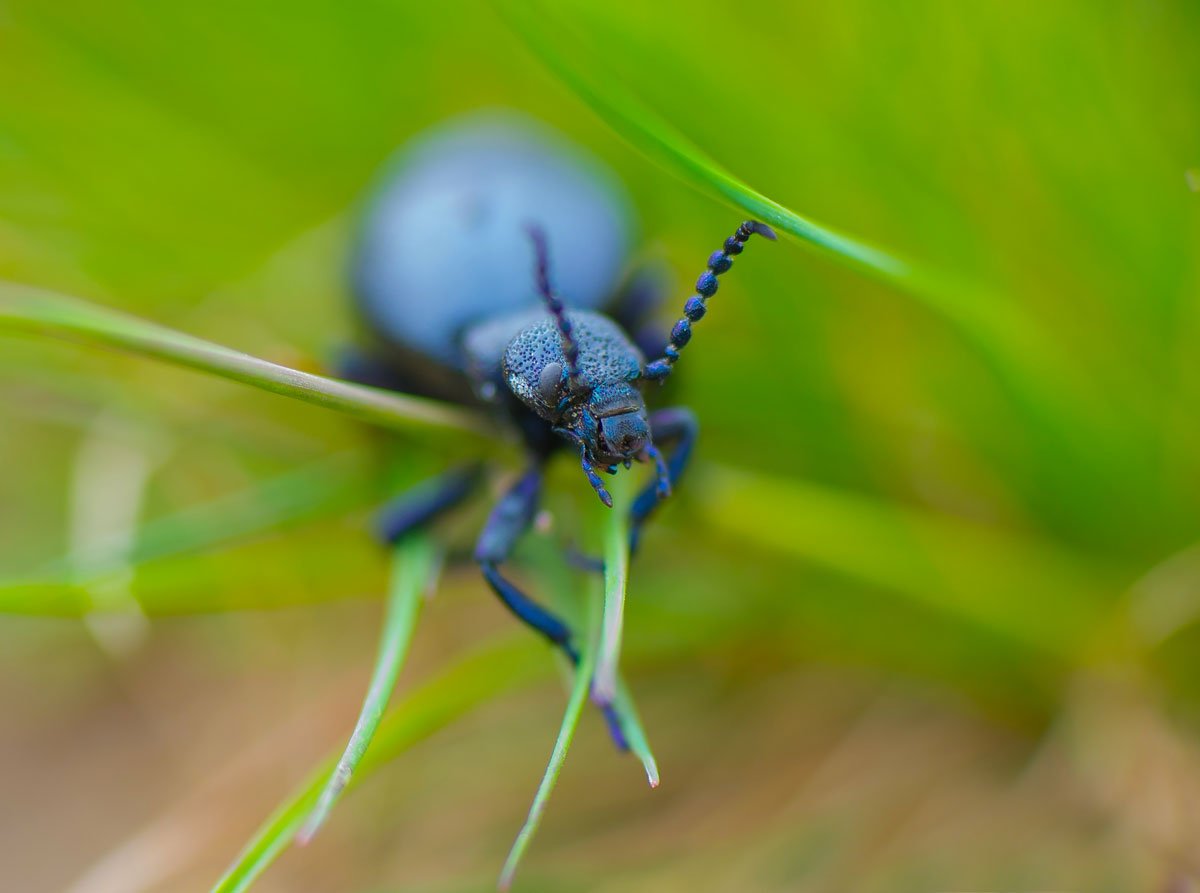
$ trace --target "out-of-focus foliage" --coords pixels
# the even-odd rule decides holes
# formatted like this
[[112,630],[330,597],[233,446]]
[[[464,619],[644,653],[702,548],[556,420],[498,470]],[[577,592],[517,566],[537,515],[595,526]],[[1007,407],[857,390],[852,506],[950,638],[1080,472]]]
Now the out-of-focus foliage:
[[[513,105],[551,123],[610,162],[628,184],[640,211],[646,251],[677,274],[666,325],[705,257],[741,214],[617,135],[525,43],[547,42],[583,81],[638,101],[743,181],[794,211],[914,261],[963,286],[931,301],[785,241],[740,260],[696,335],[671,396],[694,407],[704,424],[698,464],[631,567],[624,665],[663,770],[663,788],[645,796],[636,769],[608,754],[598,723],[586,722],[521,878],[527,889],[1143,889],[1200,874],[1194,859],[1200,612],[1200,58],[1200,12],[1193,3],[805,3],[735,7],[719,3],[491,5],[12,2],[0,11],[0,278],[74,294],[288,365],[317,372],[352,334],[341,270],[356,205],[387,155],[408,136],[459,110]],[[353,420],[195,373],[78,346],[8,336],[0,344],[0,740],[8,794],[0,818],[0,887],[59,888],[91,871],[81,889],[193,889],[210,884],[269,809],[344,737],[365,683],[377,609],[385,571],[366,533],[366,507],[445,462],[446,444],[372,433]],[[323,837],[264,876],[261,889],[474,889],[494,877],[548,754],[562,694],[548,687],[499,701],[421,746],[345,800]],[[475,641],[510,624],[471,571],[452,572],[417,632],[409,687],[432,678]],[[566,462],[551,486],[556,538],[571,539],[596,516]],[[454,544],[469,540],[479,511],[444,531]]]

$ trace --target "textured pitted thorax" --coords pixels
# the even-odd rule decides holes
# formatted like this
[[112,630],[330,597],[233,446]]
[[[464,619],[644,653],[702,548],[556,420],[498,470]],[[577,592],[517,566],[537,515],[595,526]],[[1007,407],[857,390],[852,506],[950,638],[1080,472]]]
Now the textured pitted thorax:
[[[552,319],[545,314],[523,328],[512,338],[503,354],[502,371],[505,382],[513,393],[542,418],[555,419],[558,401],[550,402],[541,386],[544,369],[554,364],[561,368],[562,392],[565,392],[567,377],[566,362],[558,332]],[[579,346],[579,365],[585,382],[594,387],[617,382],[632,382],[639,377],[644,360],[642,354],[615,322],[600,314],[584,311],[571,311],[566,315],[572,324],[574,336]]]

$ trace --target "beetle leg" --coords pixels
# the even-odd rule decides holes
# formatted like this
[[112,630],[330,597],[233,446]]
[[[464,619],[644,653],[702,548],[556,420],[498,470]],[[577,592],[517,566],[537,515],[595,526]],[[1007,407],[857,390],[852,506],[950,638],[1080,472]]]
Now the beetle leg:
[[[562,650],[575,666],[581,657],[572,642],[569,628],[562,620],[522,592],[499,572],[499,565],[507,559],[518,541],[531,525],[537,510],[543,475],[541,467],[535,467],[520,478],[494,507],[476,544],[475,557],[485,578],[500,599],[516,617]],[[628,745],[612,705],[601,705],[611,736],[619,749],[628,750]]]
[[643,524],[654,511],[664,496],[664,490],[668,493],[675,487],[687,467],[698,432],[698,424],[693,413],[687,409],[679,407],[663,409],[652,413],[649,419],[654,443],[660,447],[673,441],[676,445],[665,462],[665,482],[668,486],[664,488],[663,461],[661,453],[654,457],[659,467],[659,477],[638,495],[631,510],[630,550],[631,555],[637,551]]
[[475,489],[481,477],[482,465],[476,463],[451,470],[421,483],[392,500],[381,509],[375,521],[376,533],[380,540],[389,544],[395,544],[408,533],[421,527],[458,505]]
[[486,579],[505,605],[521,620],[559,647],[574,661],[578,659],[578,655],[570,641],[570,633],[565,623],[525,595],[499,573],[498,566],[507,560],[519,539],[531,525],[537,510],[543,474],[540,467],[535,467],[519,479],[493,508],[476,545],[474,557],[479,564]]

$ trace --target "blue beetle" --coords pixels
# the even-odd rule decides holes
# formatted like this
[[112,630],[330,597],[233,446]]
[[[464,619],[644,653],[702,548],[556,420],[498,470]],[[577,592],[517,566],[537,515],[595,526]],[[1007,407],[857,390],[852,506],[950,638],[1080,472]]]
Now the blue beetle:
[[[631,548],[635,548],[642,525],[683,474],[698,431],[693,413],[680,407],[648,413],[641,388],[670,374],[719,281],[752,234],[776,238],[767,225],[747,220],[714,252],[666,340],[648,322],[657,297],[642,277],[623,278],[632,244],[630,203],[615,176],[548,129],[515,115],[477,114],[436,128],[400,152],[366,210],[351,261],[353,294],[370,342],[346,357],[342,374],[360,382],[488,408],[516,427],[528,452],[530,466],[493,508],[473,553],[489,585],[512,612],[578,662],[579,654],[566,624],[511,583],[499,570],[535,518],[546,460],[563,445],[574,448],[591,487],[608,507],[613,504],[598,471],[613,473],[635,461],[655,464],[657,480],[638,495],[631,510]],[[478,467],[454,470],[407,493],[385,509],[379,522],[383,539],[393,542],[466,499],[479,481]],[[611,709],[604,711],[618,745],[624,740]],[[551,256],[557,288],[551,286]],[[675,444],[668,458],[661,450]]]

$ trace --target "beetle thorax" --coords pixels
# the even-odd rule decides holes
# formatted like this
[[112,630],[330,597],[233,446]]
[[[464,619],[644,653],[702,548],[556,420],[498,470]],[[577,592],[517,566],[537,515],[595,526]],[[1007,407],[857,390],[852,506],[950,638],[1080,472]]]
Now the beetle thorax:
[[615,322],[599,314],[573,311],[569,314],[578,344],[578,363],[581,374],[577,382],[569,381],[568,366],[554,322],[547,317],[538,317],[522,327],[506,346],[502,364],[504,381],[512,392],[530,409],[542,418],[556,425],[566,425],[573,410],[590,402],[594,394],[604,402],[604,412],[632,399],[631,394],[639,395],[636,385],[645,358]]

